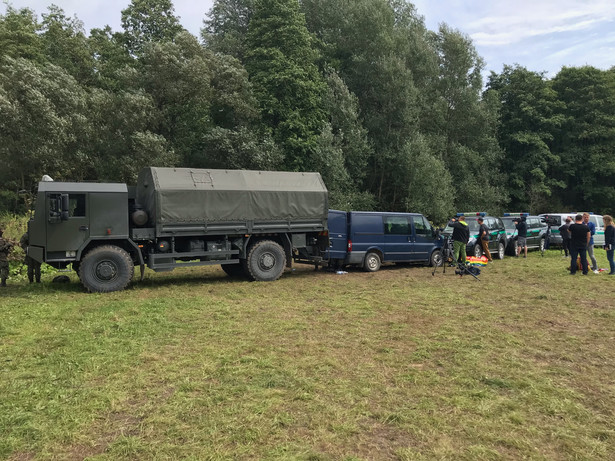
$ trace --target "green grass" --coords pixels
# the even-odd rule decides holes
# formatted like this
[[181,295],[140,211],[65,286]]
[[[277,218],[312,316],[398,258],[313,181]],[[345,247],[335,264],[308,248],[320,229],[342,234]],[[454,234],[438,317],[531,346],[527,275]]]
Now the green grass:
[[[507,258],[484,268],[480,282],[448,272],[432,276],[429,268],[387,267],[373,274],[356,270],[342,276],[299,266],[274,283],[251,283],[228,278],[219,268],[187,269],[166,274],[148,273],[144,282],[134,282],[127,291],[103,295],[85,293],[76,280],[66,285],[51,284],[47,274],[41,286],[15,282],[0,294],[0,459],[81,459],[112,460],[153,459],[382,460],[461,459],[611,459],[615,448],[615,304],[610,296],[615,279],[604,274],[572,277],[566,273],[567,262],[554,250],[543,258],[535,252],[526,259]],[[604,251],[596,250],[600,266],[607,266]]]

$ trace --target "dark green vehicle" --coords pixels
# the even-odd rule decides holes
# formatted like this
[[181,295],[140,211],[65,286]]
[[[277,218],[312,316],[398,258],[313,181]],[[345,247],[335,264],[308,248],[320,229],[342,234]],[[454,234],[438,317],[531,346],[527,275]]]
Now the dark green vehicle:
[[133,277],[135,265],[139,265],[142,279],[145,265],[155,271],[170,271],[177,267],[220,264],[227,274],[244,276],[252,280],[274,281],[294,262],[322,263],[329,242],[327,233],[328,193],[319,173],[300,173],[222,170],[179,169],[147,167],[140,172],[136,186],[130,187],[125,184],[104,183],[39,182],[35,212],[28,225],[30,240],[28,256],[57,268],[73,267],[86,289],[92,292],[110,292],[124,289]]
[[[505,228],[501,220],[497,217],[487,216],[485,212],[473,212],[469,213],[457,213],[457,216],[464,215],[469,228],[470,238],[466,248],[467,254],[477,257],[481,257],[483,253],[482,247],[478,239],[479,224],[477,220],[481,216],[489,232],[489,250],[493,258],[503,259],[505,255],[505,251],[507,243]],[[448,225],[443,231],[443,235],[452,235],[452,229]]]
[[527,230],[527,234],[526,241],[528,250],[536,249],[544,251],[548,227],[540,216],[530,216],[529,213],[505,213],[501,219],[505,225],[508,244],[506,250],[507,254],[515,256],[517,252],[517,232],[515,222],[522,216],[526,218]]

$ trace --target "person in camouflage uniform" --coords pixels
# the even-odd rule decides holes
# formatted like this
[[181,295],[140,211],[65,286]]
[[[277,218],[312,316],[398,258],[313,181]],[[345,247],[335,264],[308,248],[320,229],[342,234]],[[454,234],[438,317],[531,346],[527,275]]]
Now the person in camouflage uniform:
[[3,238],[3,231],[4,230],[0,229],[0,287],[6,287],[6,281],[8,277],[9,272],[8,255],[12,248],[12,244]]
[[27,251],[29,244],[29,236],[28,232],[23,234],[20,240],[20,246],[24,251],[26,255],[24,261],[27,266],[27,271],[29,283],[33,283],[35,276],[37,284],[41,282],[41,263],[28,256]]

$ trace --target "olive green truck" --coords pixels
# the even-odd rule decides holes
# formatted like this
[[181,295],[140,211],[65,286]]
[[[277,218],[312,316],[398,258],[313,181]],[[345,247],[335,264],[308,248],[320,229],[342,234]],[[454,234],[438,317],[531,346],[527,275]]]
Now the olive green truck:
[[328,191],[318,173],[304,173],[147,167],[139,173],[136,186],[114,183],[40,182],[33,216],[28,223],[30,242],[27,250],[30,257],[60,269],[72,266],[86,289],[92,292],[110,292],[124,289],[133,278],[135,265],[139,265],[142,280],[145,266],[155,271],[170,271],[177,267],[219,264],[228,275],[241,275],[255,281],[273,281],[281,276],[285,267],[291,267],[293,261],[318,265],[324,260],[329,243],[327,229]]

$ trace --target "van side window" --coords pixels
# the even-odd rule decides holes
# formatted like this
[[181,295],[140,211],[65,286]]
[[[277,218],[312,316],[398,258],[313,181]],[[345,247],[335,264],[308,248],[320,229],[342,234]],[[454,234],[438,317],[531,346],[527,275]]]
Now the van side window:
[[385,234],[410,235],[410,228],[409,223],[407,218],[398,216],[384,216],[384,228]]
[[420,216],[413,216],[412,218],[414,225],[415,231],[417,235],[431,235],[432,233],[430,224],[426,221],[424,217]]

